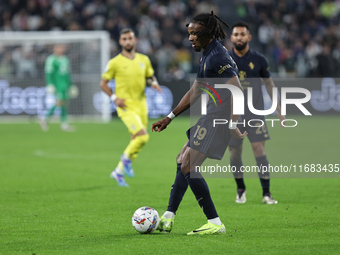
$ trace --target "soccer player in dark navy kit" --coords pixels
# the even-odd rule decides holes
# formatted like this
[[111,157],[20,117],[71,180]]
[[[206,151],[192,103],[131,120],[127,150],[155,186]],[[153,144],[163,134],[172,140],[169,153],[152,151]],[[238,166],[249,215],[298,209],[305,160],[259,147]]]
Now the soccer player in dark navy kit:
[[[249,26],[243,22],[238,22],[232,26],[231,42],[235,45],[230,54],[236,63],[239,70],[240,81],[244,89],[245,103],[245,114],[241,116],[239,122],[245,121],[245,128],[243,123],[237,126],[242,132],[247,131],[248,135],[256,161],[258,167],[267,166],[267,170],[269,165],[265,151],[265,141],[270,139],[267,128],[264,116],[254,115],[249,109],[247,102],[247,98],[248,88],[252,87],[253,93],[252,100],[255,110],[264,110],[264,102],[261,88],[263,81],[270,97],[272,97],[272,90],[275,86],[273,81],[270,76],[268,61],[264,56],[257,52],[250,49],[249,44],[251,37],[249,30]],[[235,166],[238,171],[234,173],[234,177],[237,184],[237,190],[236,203],[246,203],[246,189],[243,178],[243,173],[239,170],[243,164],[241,159],[243,139],[231,139],[229,144],[230,156],[230,165]],[[263,191],[263,197],[262,202],[269,204],[277,204],[276,200],[272,198],[270,191],[270,179],[269,172],[259,172],[259,175]],[[279,102],[276,109],[281,122],[286,119],[281,114]],[[248,127],[248,120],[260,120],[258,121],[251,121]]]
[[[221,159],[228,145],[231,136],[236,139],[241,139],[245,137],[247,132],[241,133],[236,125],[217,125],[213,128],[213,118],[232,120],[234,122],[238,121],[238,116],[231,113],[232,96],[228,89],[216,89],[223,103],[216,106],[210,97],[207,107],[207,114],[202,116],[195,125],[187,131],[188,140],[177,157],[177,171],[175,181],[171,189],[168,208],[161,218],[158,230],[165,232],[170,232],[173,226],[175,213],[189,185],[209,222],[196,230],[189,232],[188,235],[201,235],[225,233],[225,227],[218,216],[213,202],[210,196],[209,188],[202,175],[198,172],[194,171],[196,166],[200,166],[206,158]],[[200,96],[202,92],[201,88],[207,89],[214,92],[214,79],[218,79],[242,89],[237,76],[237,67],[226,49],[216,40],[224,39],[226,35],[220,23],[229,26],[212,12],[211,14],[207,13],[196,15],[188,25],[189,40],[192,44],[193,49],[198,52],[203,48],[203,51],[196,80],[190,89],[183,97],[178,105],[168,116],[152,125],[152,131],[162,131],[171,123],[172,119],[190,107]]]

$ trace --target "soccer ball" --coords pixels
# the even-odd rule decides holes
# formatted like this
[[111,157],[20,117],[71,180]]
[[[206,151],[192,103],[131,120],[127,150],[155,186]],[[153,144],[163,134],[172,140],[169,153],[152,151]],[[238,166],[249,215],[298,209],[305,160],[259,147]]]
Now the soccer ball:
[[144,206],[142,207],[137,209],[134,213],[132,217],[132,224],[135,229],[140,233],[141,233],[145,234],[150,233],[157,229],[159,222],[159,216],[157,211],[150,207]]

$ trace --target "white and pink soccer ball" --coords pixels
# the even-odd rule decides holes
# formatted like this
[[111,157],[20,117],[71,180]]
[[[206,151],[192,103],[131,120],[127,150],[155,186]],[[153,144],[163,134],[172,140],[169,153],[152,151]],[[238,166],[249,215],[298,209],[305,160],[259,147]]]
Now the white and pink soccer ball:
[[150,207],[146,206],[145,206],[138,208],[134,213],[132,217],[132,224],[135,229],[140,233],[141,233],[145,234],[150,233],[157,229],[159,222],[159,217],[158,212],[154,209]]

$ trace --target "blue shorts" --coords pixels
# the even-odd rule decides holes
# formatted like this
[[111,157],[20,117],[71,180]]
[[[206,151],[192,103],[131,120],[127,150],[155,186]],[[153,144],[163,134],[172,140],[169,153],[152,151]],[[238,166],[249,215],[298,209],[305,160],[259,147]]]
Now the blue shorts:
[[199,119],[197,123],[189,129],[188,129],[186,133],[189,140],[188,147],[199,151],[204,154],[209,158],[221,160],[228,146],[229,141],[231,137],[228,125],[217,125],[213,128],[213,119],[217,119],[218,117],[211,115],[205,115]]

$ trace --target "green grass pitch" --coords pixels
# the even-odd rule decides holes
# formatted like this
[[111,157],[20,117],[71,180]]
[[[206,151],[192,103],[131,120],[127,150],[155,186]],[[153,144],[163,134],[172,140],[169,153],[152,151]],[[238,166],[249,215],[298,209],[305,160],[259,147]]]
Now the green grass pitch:
[[[211,194],[220,217],[227,229],[226,235],[214,236],[186,236],[186,233],[207,222],[192,193],[189,188],[177,213],[173,231],[169,234],[154,233],[147,235],[138,234],[132,227],[131,218],[134,211],[139,207],[146,205],[153,207],[161,214],[166,210],[170,188],[174,180],[176,168],[176,156],[186,141],[185,131],[190,125],[189,118],[177,118],[163,133],[150,133],[150,140],[134,163],[135,177],[127,180],[130,188],[121,188],[109,177],[129,139],[128,133],[120,120],[114,119],[110,124],[94,124],[76,123],[77,133],[63,133],[57,124],[52,124],[48,132],[44,134],[36,123],[24,124],[0,124],[0,254],[6,255],[19,254],[153,254],[339,254],[340,249],[340,178],[272,178],[271,190],[275,199],[280,202],[276,205],[261,205],[261,189],[258,178],[246,178],[247,192],[247,204],[234,203],[236,188],[233,178],[207,178]],[[272,139],[265,144],[270,164],[340,164],[339,153],[340,138],[339,131],[340,120],[338,116],[295,117],[299,123],[296,128],[268,128]],[[245,165],[255,164],[249,142],[245,140],[243,159]]]

